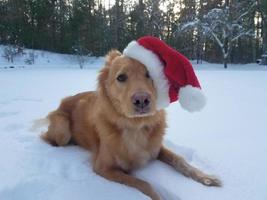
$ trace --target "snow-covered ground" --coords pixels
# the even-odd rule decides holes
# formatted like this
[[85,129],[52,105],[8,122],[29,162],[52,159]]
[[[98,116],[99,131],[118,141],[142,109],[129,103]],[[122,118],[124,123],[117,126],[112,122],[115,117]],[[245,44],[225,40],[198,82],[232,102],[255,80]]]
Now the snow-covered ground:
[[[2,68],[6,69],[11,68],[15,68],[19,69],[26,68],[44,68],[42,67],[49,68],[78,68],[80,67],[80,63],[82,63],[83,67],[83,68],[87,68],[98,67],[103,63],[103,57],[97,58],[98,57],[93,57],[83,56],[83,57],[75,55],[67,54],[52,53],[47,51],[39,50],[24,49],[22,53],[17,54],[14,58],[14,59],[13,63],[9,62],[8,61],[8,60],[4,58],[5,54],[5,49],[9,47],[2,45],[0,45],[0,69]],[[31,54],[34,55],[32,60],[35,62],[32,64],[27,64],[27,60],[29,60]],[[16,52],[16,49],[12,49],[15,50]]]
[[[230,70],[222,70],[222,65],[205,64],[196,66],[197,73],[208,98],[208,103],[205,109],[199,113],[191,114],[181,109],[178,103],[173,104],[167,109],[168,115],[168,127],[165,142],[167,146],[185,157],[189,162],[205,171],[219,176],[224,184],[222,188],[209,188],[184,177],[167,166],[157,161],[136,172],[137,176],[149,181],[161,193],[163,200],[267,200],[267,194],[267,120],[267,67],[255,65],[230,65]],[[95,62],[89,63],[87,69],[80,70],[76,64],[66,62],[62,64],[54,61],[56,68],[47,64],[42,60],[38,63],[30,67],[20,63],[25,68],[5,69],[6,63],[0,59],[0,200],[57,200],[61,199],[68,200],[78,199],[83,200],[144,200],[150,199],[134,189],[115,183],[107,181],[93,172],[89,161],[90,153],[76,146],[60,147],[51,147],[39,139],[40,131],[31,131],[32,121],[46,116],[48,112],[56,108],[61,98],[70,95],[83,91],[95,89],[97,72],[102,63],[103,59],[95,59]],[[54,59],[60,59],[58,55]]]

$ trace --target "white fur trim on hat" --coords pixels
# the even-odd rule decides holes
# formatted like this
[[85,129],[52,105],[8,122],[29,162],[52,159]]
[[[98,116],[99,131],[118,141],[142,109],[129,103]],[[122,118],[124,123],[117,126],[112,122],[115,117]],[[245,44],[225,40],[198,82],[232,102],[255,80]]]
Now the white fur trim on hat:
[[162,63],[155,53],[145,48],[137,42],[133,41],[128,44],[128,46],[123,50],[123,55],[130,57],[137,60],[146,66],[147,69],[153,81],[157,91],[157,102],[156,102],[158,110],[162,109],[166,107],[170,104],[169,91],[169,85],[168,81],[165,76],[163,71],[164,67]]
[[205,106],[206,102],[206,98],[201,89],[196,87],[192,87],[191,85],[186,85],[185,87],[181,87],[179,91],[179,101],[181,106],[186,110],[190,112],[199,111]]

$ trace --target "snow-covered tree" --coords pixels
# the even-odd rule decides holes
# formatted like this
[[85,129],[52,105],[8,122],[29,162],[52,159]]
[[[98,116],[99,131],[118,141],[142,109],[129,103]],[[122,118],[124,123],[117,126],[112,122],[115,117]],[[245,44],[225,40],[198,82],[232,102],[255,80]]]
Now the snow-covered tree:
[[181,31],[194,30],[203,32],[204,36],[215,41],[218,45],[220,47],[223,58],[224,67],[227,68],[228,59],[234,43],[241,37],[250,37],[254,35],[253,31],[248,27],[246,23],[246,19],[251,11],[253,10],[257,3],[253,3],[248,7],[244,7],[247,9],[242,8],[242,3],[236,3],[229,6],[225,6],[221,8],[216,8],[212,9],[205,15],[201,19],[197,19],[193,21],[189,22],[185,24],[181,27]]

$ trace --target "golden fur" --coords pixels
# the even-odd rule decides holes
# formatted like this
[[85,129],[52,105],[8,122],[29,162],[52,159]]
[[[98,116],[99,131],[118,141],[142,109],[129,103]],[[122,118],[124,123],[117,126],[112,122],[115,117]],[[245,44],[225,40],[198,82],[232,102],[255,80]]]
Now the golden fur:
[[[82,93],[63,99],[58,109],[50,113],[48,117],[50,124],[47,132],[41,136],[46,141],[54,145],[62,146],[67,144],[72,141],[85,148],[91,151],[93,156],[92,162],[94,171],[100,175],[110,180],[131,186],[136,188],[154,200],[160,200],[159,196],[152,188],[149,183],[130,175],[131,170],[135,169],[144,165],[151,160],[158,159],[172,166],[186,176],[190,177],[197,181],[209,186],[220,186],[220,181],[214,177],[205,174],[199,170],[191,166],[181,157],[173,153],[162,146],[162,142],[166,126],[164,110],[157,111],[155,103],[157,94],[152,81],[147,74],[146,67],[137,61],[122,55],[117,50],[112,50],[106,57],[106,62],[105,66],[101,71],[98,78],[98,87],[97,91]],[[150,103],[149,112],[142,114],[136,113],[131,98],[137,92],[145,92],[151,96]],[[117,77],[121,74],[127,74],[128,79],[124,82],[118,82]]]

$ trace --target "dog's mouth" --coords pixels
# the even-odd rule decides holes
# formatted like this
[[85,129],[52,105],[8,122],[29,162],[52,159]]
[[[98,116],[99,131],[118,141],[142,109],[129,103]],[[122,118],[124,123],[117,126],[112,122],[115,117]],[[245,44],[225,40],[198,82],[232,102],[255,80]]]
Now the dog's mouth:
[[134,114],[133,113],[132,117],[142,117],[151,116],[155,114],[155,112],[152,112],[150,108],[136,109],[135,107]]

